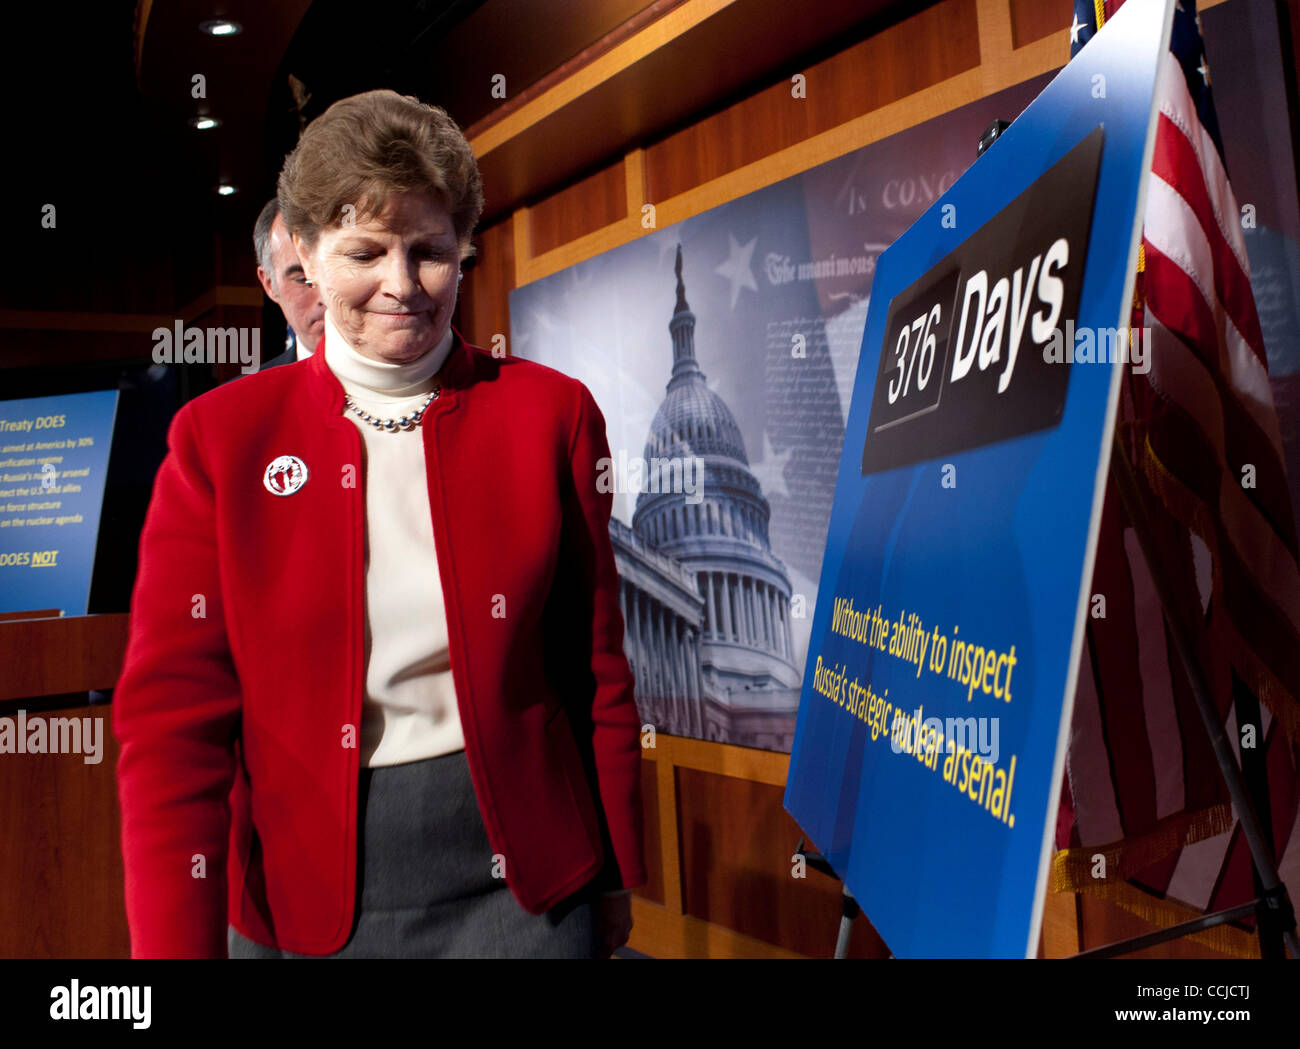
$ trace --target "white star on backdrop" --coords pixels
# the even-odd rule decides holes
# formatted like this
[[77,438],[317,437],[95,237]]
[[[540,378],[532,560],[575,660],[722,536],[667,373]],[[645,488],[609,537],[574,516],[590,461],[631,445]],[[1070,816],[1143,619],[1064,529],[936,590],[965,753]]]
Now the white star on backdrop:
[[763,458],[761,462],[751,463],[750,471],[758,480],[764,494],[769,497],[778,494],[790,499],[791,494],[784,480],[784,471],[794,449],[788,448],[778,455],[774,451],[767,432],[763,431]]
[[715,272],[731,281],[731,307],[734,311],[740,288],[744,287],[757,292],[758,287],[750,266],[750,261],[757,239],[753,238],[743,247],[737,243],[733,235],[729,233],[729,259],[715,268]]
[[1085,27],[1085,24],[1079,21],[1077,11],[1073,17],[1073,22],[1070,28],[1072,45],[1079,42],[1079,31]]

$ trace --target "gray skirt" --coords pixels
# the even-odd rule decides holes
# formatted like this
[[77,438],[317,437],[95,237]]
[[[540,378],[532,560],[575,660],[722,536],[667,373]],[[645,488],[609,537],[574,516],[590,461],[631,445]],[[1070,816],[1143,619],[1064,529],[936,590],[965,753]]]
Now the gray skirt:
[[493,854],[473,789],[464,749],[447,755],[399,765],[361,769],[359,799],[358,904],[350,936],[342,948],[331,955],[301,955],[256,943],[229,926],[228,945],[230,958],[507,958],[597,958],[596,892],[590,884],[546,913],[534,916],[522,908],[502,878],[493,876]]

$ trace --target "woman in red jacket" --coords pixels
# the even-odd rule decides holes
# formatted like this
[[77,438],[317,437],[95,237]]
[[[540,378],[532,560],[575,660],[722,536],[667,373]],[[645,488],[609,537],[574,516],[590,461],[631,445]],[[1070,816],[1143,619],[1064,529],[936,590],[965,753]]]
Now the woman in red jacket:
[[612,495],[596,482],[608,450],[601,413],[583,384],[543,366],[470,347],[451,325],[460,274],[483,199],[471,147],[446,112],[385,90],[340,100],[308,127],[281,173],[278,198],[306,274],[327,305],[326,333],[310,359],[231,382],[187,404],[174,419],[143,535],[127,656],[113,702],[128,916],[134,956],[528,956],[607,957],[630,933],[629,889],[644,882],[638,727],[608,528]]

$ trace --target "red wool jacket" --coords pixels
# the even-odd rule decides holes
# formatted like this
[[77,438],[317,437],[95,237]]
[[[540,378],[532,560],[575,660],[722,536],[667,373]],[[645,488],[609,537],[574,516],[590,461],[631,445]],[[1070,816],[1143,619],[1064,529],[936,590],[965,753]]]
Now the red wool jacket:
[[[132,956],[226,956],[227,917],[246,936],[299,954],[329,954],[345,944],[355,913],[360,724],[364,683],[364,484],[361,435],[343,413],[343,392],[319,349],[308,360],[237,379],[186,404],[173,420],[142,537],[126,659],[112,705]],[[494,357],[455,334],[439,397],[422,423],[434,539],[449,628],[451,664],[473,786],[493,850],[505,856],[506,885],[531,914],[547,910],[598,876],[601,888],[636,887],[644,882],[638,723],[608,528],[613,494],[597,489],[598,461],[609,454],[601,412],[582,383],[534,362]],[[275,495],[263,481],[269,464],[280,455],[296,456],[306,466],[306,482],[290,495]]]

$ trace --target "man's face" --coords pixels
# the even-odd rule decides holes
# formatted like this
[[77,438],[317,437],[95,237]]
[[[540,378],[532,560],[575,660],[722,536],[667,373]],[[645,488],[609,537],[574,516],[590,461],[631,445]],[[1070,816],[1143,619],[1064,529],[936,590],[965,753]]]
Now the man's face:
[[307,286],[302,266],[282,217],[277,215],[272,225],[269,242],[273,274],[268,274],[260,264],[257,273],[266,293],[281,309],[288,323],[307,350],[314,350],[324,330],[325,309],[317,288]]

